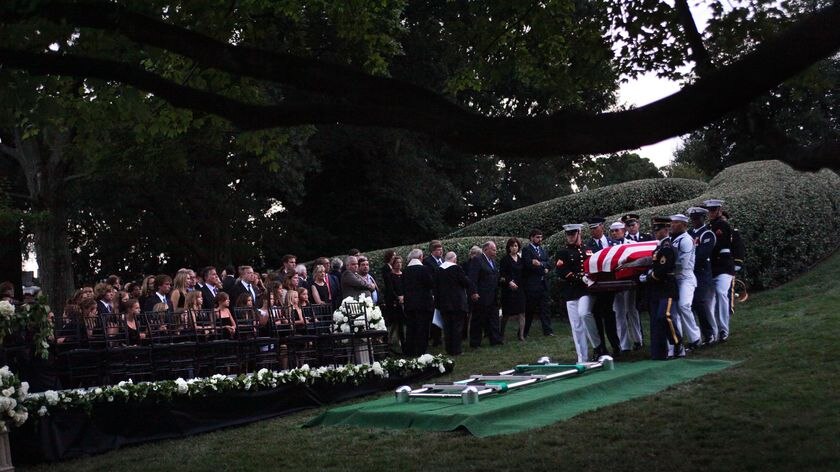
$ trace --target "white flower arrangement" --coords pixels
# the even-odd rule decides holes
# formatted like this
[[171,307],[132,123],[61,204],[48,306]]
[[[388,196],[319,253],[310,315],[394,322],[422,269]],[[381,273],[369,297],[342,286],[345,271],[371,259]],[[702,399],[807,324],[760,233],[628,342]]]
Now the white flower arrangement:
[[[182,379],[135,383],[130,379],[111,386],[43,392],[28,394],[28,385],[24,382],[25,388],[16,389],[17,399],[0,396],[0,411],[14,420],[16,425],[24,424],[28,416],[27,410],[37,411],[38,416],[48,415],[51,410],[82,409],[90,413],[94,404],[110,402],[169,401],[177,397],[197,398],[216,393],[234,391],[255,391],[275,388],[279,385],[312,385],[316,383],[357,385],[365,380],[404,376],[433,368],[442,373],[454,365],[453,360],[445,355],[425,354],[415,359],[387,359],[366,364],[311,368],[307,365],[292,370],[274,371],[263,368],[255,373],[226,376],[218,374],[205,378]],[[2,378],[4,369],[10,377],[3,378],[2,388],[10,386],[13,382],[6,382],[6,378],[16,379],[5,366],[0,372]],[[6,412],[4,399],[17,402],[10,407],[16,410],[15,416]]]
[[0,316],[7,318],[11,318],[15,313],[15,306],[8,301],[4,300],[0,302]]
[[22,382],[9,370],[8,366],[3,366],[0,370],[0,432],[7,432],[10,425],[19,426],[26,422],[28,418],[28,410],[24,400],[29,396],[28,392],[29,386],[27,382]]
[[[360,332],[365,329],[366,325],[375,330],[386,330],[387,328],[380,308],[374,305],[372,298],[360,294],[358,298],[346,297],[341,303],[339,307],[333,314],[333,332],[342,333]],[[348,312],[345,306],[346,303],[360,303],[364,308],[364,317],[358,316],[351,320]]]

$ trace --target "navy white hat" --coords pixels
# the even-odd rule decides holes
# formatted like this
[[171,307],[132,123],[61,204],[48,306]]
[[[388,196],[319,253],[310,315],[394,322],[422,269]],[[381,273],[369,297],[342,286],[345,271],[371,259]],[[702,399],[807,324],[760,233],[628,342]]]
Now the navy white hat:
[[587,219],[587,222],[590,228],[594,228],[602,224],[606,221],[605,218],[599,216],[595,216]]
[[675,214],[670,216],[670,220],[673,222],[676,221],[688,223],[690,219],[686,216],[682,214]]
[[610,225],[610,230],[620,229],[624,229],[625,228],[625,224],[619,221],[616,221]]
[[686,214],[688,214],[691,218],[691,216],[698,215],[704,216],[709,213],[708,209],[700,207],[691,207],[686,210]]
[[715,208],[723,206],[725,202],[724,200],[716,199],[708,199],[710,200],[705,200],[703,203],[706,208]]
[[580,224],[565,224],[567,225],[563,225],[563,227],[564,231],[569,232],[580,231],[584,225]]

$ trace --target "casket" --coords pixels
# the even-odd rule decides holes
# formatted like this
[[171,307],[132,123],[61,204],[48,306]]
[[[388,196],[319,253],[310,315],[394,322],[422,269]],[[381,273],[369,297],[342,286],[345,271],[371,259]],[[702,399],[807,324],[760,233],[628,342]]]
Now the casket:
[[612,246],[593,253],[584,263],[584,270],[588,278],[595,282],[588,287],[591,292],[615,291],[621,291],[634,288],[637,284],[636,280],[638,275],[645,272],[651,265],[651,256],[657,245],[658,241],[644,241]]

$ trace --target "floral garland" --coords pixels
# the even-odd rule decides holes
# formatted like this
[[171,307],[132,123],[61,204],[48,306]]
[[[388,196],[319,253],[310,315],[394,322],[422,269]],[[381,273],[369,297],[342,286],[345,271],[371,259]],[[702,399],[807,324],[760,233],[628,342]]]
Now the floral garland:
[[41,294],[34,303],[21,305],[17,307],[7,301],[0,301],[0,345],[6,337],[13,334],[28,331],[32,333],[36,356],[46,360],[49,356],[49,345],[48,341],[53,335],[53,326],[50,320],[50,308],[46,303],[46,298]]
[[[362,380],[404,375],[434,367],[441,373],[450,372],[454,364],[452,359],[442,354],[436,355],[425,354],[415,359],[389,359],[366,364],[311,368],[307,365],[295,369],[280,371],[262,369],[255,373],[226,376],[218,373],[210,377],[133,383],[130,379],[111,386],[41,392],[26,395],[21,403],[26,416],[26,408],[42,417],[52,410],[82,409],[90,413],[95,404],[114,402],[169,401],[178,397],[197,398],[217,393],[235,391],[255,391],[275,388],[281,385],[312,385],[319,382],[335,385],[340,384],[358,385]],[[17,425],[26,421],[25,417]]]
[[[360,294],[357,300],[347,296],[341,303],[339,307],[333,314],[333,332],[350,333],[356,333],[364,330],[366,326],[376,330],[387,330],[386,325],[381,311],[379,307],[374,305],[372,298]],[[354,317],[349,313],[346,307],[346,303],[360,303],[364,308],[364,319],[361,315]]]

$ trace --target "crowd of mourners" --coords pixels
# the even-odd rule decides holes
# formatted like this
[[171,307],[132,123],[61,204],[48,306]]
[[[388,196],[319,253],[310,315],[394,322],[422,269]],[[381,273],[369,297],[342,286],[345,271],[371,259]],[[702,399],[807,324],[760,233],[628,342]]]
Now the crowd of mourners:
[[[344,258],[317,258],[309,268],[290,254],[283,257],[281,269],[258,274],[251,266],[184,268],[173,274],[152,275],[126,283],[116,274],[94,285],[79,287],[55,318],[56,332],[92,317],[119,314],[128,330],[127,344],[147,343],[149,329],[140,322],[142,313],[166,313],[171,316],[210,311],[221,333],[236,333],[236,309],[247,308],[261,314],[264,320],[272,307],[283,307],[297,325],[305,323],[303,307],[324,306],[335,311],[346,298],[368,297],[381,308],[386,322],[388,347],[393,354],[420,355],[441,344],[449,355],[461,355],[465,339],[471,348],[479,348],[485,340],[491,346],[504,344],[507,323],[514,323],[517,340],[524,341],[531,335],[533,320],[538,320],[542,336],[554,336],[549,301],[549,284],[556,279],[569,319],[578,362],[585,362],[609,353],[615,356],[649,345],[653,359],[680,357],[701,346],[726,341],[730,335],[733,278],[742,257],[733,253],[733,233],[721,208],[723,201],[710,200],[681,214],[652,219],[652,234],[642,233],[639,215],[629,214],[610,224],[600,217],[589,218],[586,224],[574,223],[563,225],[567,244],[551,257],[543,247],[543,232],[532,229],[526,242],[510,237],[500,255],[493,240],[472,248],[460,264],[456,252],[446,251],[441,241],[432,241],[426,252],[416,247],[405,255],[386,250],[377,278],[371,272],[371,259],[354,249]],[[583,263],[595,253],[612,246],[647,241],[658,241],[648,270],[634,278],[634,285],[620,290],[603,291],[587,276]],[[639,317],[640,310],[650,314],[650,339],[645,341]],[[14,288],[5,283],[0,289],[4,299],[11,300]],[[589,237],[582,238],[585,226]],[[64,342],[57,334],[55,343]]]

